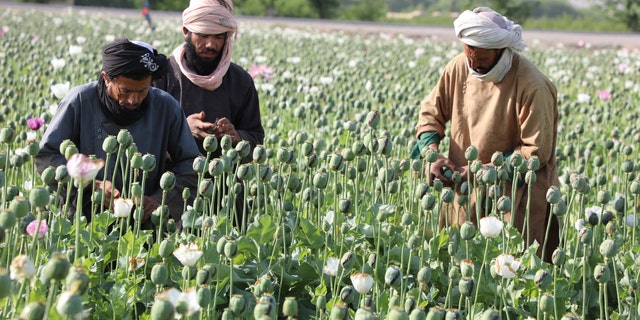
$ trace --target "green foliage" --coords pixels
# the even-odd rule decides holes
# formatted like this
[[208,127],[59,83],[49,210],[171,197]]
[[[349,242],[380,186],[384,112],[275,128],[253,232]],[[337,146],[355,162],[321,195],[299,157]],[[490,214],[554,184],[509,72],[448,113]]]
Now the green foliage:
[[630,31],[636,32],[640,31],[640,0],[606,0],[604,8],[609,17],[613,18],[617,20],[621,20],[627,27]]
[[308,0],[275,0],[275,13],[277,16],[286,17],[315,18],[318,15]]
[[340,14],[340,18],[348,20],[371,21],[377,21],[382,19],[385,15],[387,11],[387,6],[385,0],[359,0],[352,5],[348,7]]
[[337,9],[340,5],[340,0],[309,0],[311,5],[317,12],[318,17],[321,19],[326,19],[335,17]]

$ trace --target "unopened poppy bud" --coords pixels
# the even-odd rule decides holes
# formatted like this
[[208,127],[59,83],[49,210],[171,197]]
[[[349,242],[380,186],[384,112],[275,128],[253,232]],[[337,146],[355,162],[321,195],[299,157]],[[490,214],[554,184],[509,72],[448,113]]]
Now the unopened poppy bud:
[[610,279],[610,272],[608,266],[605,264],[600,263],[595,266],[594,271],[594,276],[595,280],[599,283],[604,283],[609,281]]
[[504,162],[504,156],[502,152],[498,151],[494,152],[491,158],[491,163],[496,167],[501,167]]
[[551,186],[547,191],[546,195],[546,199],[548,203],[553,204],[557,204],[561,199],[561,193],[558,187],[556,186]]
[[613,257],[616,253],[617,249],[614,240],[610,239],[605,239],[600,245],[600,249],[599,247],[600,252],[604,257],[609,258]]
[[174,319],[175,311],[173,304],[169,301],[162,299],[156,299],[154,302],[150,312],[151,320],[170,320]]
[[162,286],[166,284],[168,279],[169,279],[169,271],[165,264],[163,263],[158,263],[153,266],[151,270],[151,276],[150,276],[152,283],[156,285],[157,286]]
[[402,276],[401,271],[398,267],[392,266],[387,269],[385,273],[385,283],[390,286],[393,287],[398,285],[402,282],[401,281]]
[[548,271],[543,269],[539,269],[535,274],[534,277],[534,281],[535,285],[542,289],[544,289],[548,288],[552,281],[552,277]]
[[234,241],[227,241],[224,246],[224,253],[227,258],[232,259],[236,256],[238,252],[237,247],[237,243]]
[[459,290],[461,294],[467,297],[470,297],[473,292],[474,288],[474,279],[471,277],[463,277],[459,280],[458,284]]

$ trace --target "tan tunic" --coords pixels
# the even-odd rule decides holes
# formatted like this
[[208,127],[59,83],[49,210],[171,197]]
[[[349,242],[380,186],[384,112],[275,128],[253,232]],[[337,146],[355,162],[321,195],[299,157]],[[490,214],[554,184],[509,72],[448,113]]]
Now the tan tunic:
[[[468,165],[464,153],[469,146],[476,146],[479,154],[478,160],[485,164],[490,162],[492,156],[496,151],[520,153],[525,160],[537,155],[541,165],[537,173],[537,180],[532,189],[530,212],[531,241],[536,238],[542,247],[544,237],[547,213],[549,208],[546,199],[546,192],[551,185],[558,185],[558,177],[555,158],[558,112],[555,86],[525,57],[514,53],[511,69],[500,83],[482,82],[468,73],[465,54],[460,54],[448,63],[437,85],[422,103],[417,127],[417,136],[426,131],[437,131],[442,139],[444,136],[446,123],[450,121],[451,129],[450,146],[448,156],[457,166]],[[515,225],[521,232],[527,203],[527,184],[517,190],[516,197],[511,197],[517,209]],[[449,222],[463,222],[466,218],[465,208],[456,208],[448,214]],[[507,183],[506,190],[501,190],[504,195],[511,196],[511,184]],[[474,203],[471,204],[472,216],[475,221]],[[505,220],[510,221],[512,215],[506,214]],[[552,231],[557,239],[557,229]]]

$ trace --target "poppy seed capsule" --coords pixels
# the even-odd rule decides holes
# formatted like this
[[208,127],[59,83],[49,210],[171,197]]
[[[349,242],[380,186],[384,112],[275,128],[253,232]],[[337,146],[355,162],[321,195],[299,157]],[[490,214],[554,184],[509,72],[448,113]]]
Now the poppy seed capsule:
[[127,149],[133,142],[133,138],[129,131],[126,129],[121,129],[118,134],[117,137],[117,141],[123,149]]
[[582,228],[579,232],[578,237],[580,242],[584,245],[586,245],[590,243],[592,238],[592,232],[591,228]]
[[396,267],[392,266],[393,267],[390,267],[386,270],[384,279],[386,284],[392,287],[399,285],[401,282],[401,277],[402,277],[400,269]]
[[410,296],[408,296],[405,300],[404,309],[407,314],[409,314],[416,308],[417,304],[417,303],[414,297]]
[[174,243],[170,240],[169,239],[165,239],[160,243],[159,248],[159,254],[162,258],[166,258],[171,255],[174,251],[175,247]]
[[477,159],[478,155],[478,151],[476,147],[472,146],[469,146],[465,151],[465,159],[469,161],[473,161]]
[[445,318],[446,314],[446,310],[441,307],[432,307],[427,314],[426,319],[431,320],[442,320]]
[[450,188],[448,187],[444,187],[441,194],[441,198],[444,203],[452,203],[455,197],[455,192]]
[[428,147],[422,149],[423,158],[429,163],[434,163],[438,158],[438,151]]
[[25,306],[20,314],[20,319],[29,320],[40,320],[44,318],[45,310],[45,304],[41,302],[31,302],[26,305]]
[[561,193],[557,186],[551,186],[547,191],[546,195],[546,199],[548,203],[553,204],[557,204],[561,199]]
[[427,315],[423,308],[419,307],[415,308],[414,308],[409,315],[409,320],[425,320],[427,316]]
[[504,196],[503,196],[499,198],[497,202],[497,209],[500,211],[498,212],[505,213],[511,211],[512,202],[511,198]]
[[473,292],[474,288],[474,279],[471,277],[463,277],[459,280],[458,284],[459,290],[461,294],[467,297],[470,297]]
[[422,198],[420,204],[422,209],[425,210],[432,210],[435,205],[435,200],[436,200],[434,195],[430,193],[426,193]]
[[196,294],[196,300],[198,304],[201,308],[205,308],[209,305],[212,300],[211,288],[207,287],[201,287],[197,289]]
[[195,158],[194,158],[192,166],[193,171],[197,173],[203,173],[206,167],[206,160],[203,156],[199,156]]
[[55,169],[51,166],[47,166],[49,167],[45,168],[40,176],[42,181],[45,185],[47,185],[51,184],[51,183],[55,177]]
[[474,264],[472,260],[463,259],[460,263],[460,270],[462,277],[472,277],[474,273]]
[[297,301],[295,297],[285,297],[285,300],[283,304],[283,315],[284,315],[290,318],[294,318],[297,317],[298,313],[298,306]]
[[470,168],[471,173],[475,174],[481,171],[483,168],[484,167],[482,162],[478,160],[474,160],[471,164],[469,170]]
[[45,265],[42,270],[40,279],[42,284],[49,285],[51,280],[60,280],[64,279],[67,275],[69,271],[70,267],[70,263],[66,255],[62,253],[54,253],[49,261]]
[[238,142],[235,148],[236,152],[237,151],[240,158],[244,158],[248,156],[250,154],[251,150],[251,146],[249,142],[245,140],[242,140]]
[[356,257],[354,253],[348,250],[345,254],[344,253],[340,262],[343,268],[346,273],[350,272],[351,268],[352,268],[356,261]]
[[149,153],[142,156],[142,164],[141,169],[145,172],[149,172],[153,171],[156,167],[156,159],[154,155]]
[[504,162],[504,156],[502,152],[498,151],[494,152],[491,158],[491,163],[496,167],[501,167]]
[[530,171],[537,171],[540,167],[540,161],[538,157],[534,156],[535,157],[530,158],[527,163],[527,169]]
[[340,294],[339,296],[343,303],[348,304],[349,304],[353,301],[354,297],[355,296],[353,287],[347,285],[341,289]]
[[371,110],[367,115],[365,119],[367,125],[371,128],[377,128],[380,122],[380,118],[379,114],[377,110]]
[[164,286],[169,278],[169,271],[167,267],[162,263],[158,263],[153,266],[150,277],[153,284],[157,286]]
[[548,271],[543,269],[539,269],[535,274],[534,277],[534,281],[535,285],[542,289],[544,289],[548,288],[551,283],[552,279],[549,272]]
[[171,190],[175,187],[176,181],[176,177],[174,173],[170,171],[167,171],[162,174],[160,181],[160,186],[163,190],[167,191]]
[[65,291],[59,295],[57,304],[56,305],[56,310],[60,316],[66,319],[70,319],[77,318],[78,315],[81,314],[84,309],[82,299],[80,295],[74,292],[70,291]]
[[241,294],[235,294],[230,298],[229,305],[229,309],[234,313],[232,314],[236,317],[241,317],[243,314],[245,310],[246,306],[246,302],[244,298]]
[[546,315],[548,315],[553,314],[554,308],[554,299],[553,295],[545,294],[540,297],[540,302],[539,307],[540,305],[540,310]]
[[12,280],[9,272],[7,269],[0,267],[0,299],[7,297],[11,295],[12,285],[13,281]]
[[537,180],[537,176],[535,172],[533,171],[528,171],[525,176],[525,182],[529,185],[534,185]]
[[558,248],[553,251],[551,259],[552,259],[552,263],[557,267],[561,267],[564,263],[566,258],[566,254],[565,251],[559,248]]
[[154,302],[150,312],[151,320],[170,320],[174,319],[175,314],[175,310],[173,304],[169,301],[162,299],[156,299]]
[[18,219],[23,217],[26,216],[30,209],[30,201],[21,196],[15,196],[11,201],[9,205],[9,211],[12,211]]
[[609,258],[613,257],[617,252],[616,247],[614,240],[610,239],[606,239],[601,243],[599,248],[600,252],[604,257]]
[[16,135],[14,129],[10,127],[5,127],[0,130],[0,141],[7,144],[12,143],[15,138]]
[[597,264],[594,268],[594,276],[595,280],[599,283],[604,283],[609,281],[610,279],[610,272],[608,266],[605,264],[599,263],[601,264]]
[[598,203],[603,204],[604,204],[608,203],[611,199],[611,197],[608,191],[606,190],[599,190],[597,194],[597,199]]
[[237,243],[234,241],[227,241],[224,245],[224,253],[227,258],[232,259],[236,256],[238,252],[237,247]]
[[354,318],[354,320],[372,320],[379,319],[373,314],[375,313],[371,312],[369,308],[364,308],[366,307],[362,306],[356,311]]
[[630,173],[634,171],[634,165],[633,161],[629,160],[626,160],[622,162],[621,167],[622,171],[626,173]]

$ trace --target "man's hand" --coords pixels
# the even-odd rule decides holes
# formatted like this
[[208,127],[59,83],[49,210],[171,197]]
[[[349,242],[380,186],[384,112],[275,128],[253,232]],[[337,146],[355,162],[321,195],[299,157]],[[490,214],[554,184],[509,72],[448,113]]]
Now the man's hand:
[[[430,169],[430,173],[431,181],[437,179],[441,180],[444,184],[450,184],[452,183],[451,179],[451,175],[456,168],[455,164],[449,159],[439,154],[437,160],[431,164]],[[448,174],[447,171],[451,171]]]
[[217,128],[215,131],[215,135],[219,138],[225,135],[229,135],[231,138],[234,145],[241,141],[241,137],[236,130],[234,125],[230,121],[228,118],[224,117],[217,120]]
[[204,139],[205,137],[215,133],[216,128],[216,124],[204,121],[205,116],[205,112],[196,113],[192,114],[187,117],[187,121],[191,132],[194,137],[198,139]]
[[111,198],[115,199],[120,197],[120,191],[112,185],[111,181],[105,180],[107,181],[97,180],[95,185],[97,190],[102,190],[104,194],[105,203],[105,206],[109,206],[109,202]]
[[144,212],[144,216],[142,220],[142,224],[146,222],[151,218],[153,211],[157,209],[160,205],[160,203],[154,198],[150,196],[144,196],[144,202],[143,206]]

